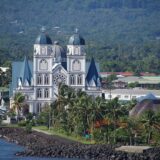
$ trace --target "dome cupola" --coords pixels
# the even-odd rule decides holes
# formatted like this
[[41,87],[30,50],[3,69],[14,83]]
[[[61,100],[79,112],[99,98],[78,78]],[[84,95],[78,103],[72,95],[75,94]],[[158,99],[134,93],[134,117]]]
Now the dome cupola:
[[45,29],[43,28],[41,29],[41,33],[36,39],[35,44],[49,45],[52,45],[52,41],[50,37],[45,33]]
[[85,45],[85,41],[83,37],[80,36],[77,29],[76,28],[76,32],[69,38],[69,45]]

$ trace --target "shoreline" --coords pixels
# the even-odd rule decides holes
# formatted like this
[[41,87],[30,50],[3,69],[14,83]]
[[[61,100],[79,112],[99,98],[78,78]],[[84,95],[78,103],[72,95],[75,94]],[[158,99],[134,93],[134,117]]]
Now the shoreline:
[[135,160],[133,159],[140,160],[149,160],[153,159],[155,160],[159,160],[160,154],[160,147],[155,147],[146,151],[143,153],[128,153],[120,151],[115,151],[115,147],[117,147],[116,145],[94,144],[84,144],[77,142],[76,142],[63,138],[57,136],[49,135],[35,131],[31,131],[33,132],[29,134],[27,134],[23,128],[9,128],[7,127],[3,128],[4,127],[0,128],[0,138],[3,138],[10,142],[12,142],[24,147],[25,150],[21,152],[17,152],[16,155],[19,156],[30,156],[54,158],[72,158],[83,159],[90,160],[88,159],[103,160],[126,160],[130,159]]

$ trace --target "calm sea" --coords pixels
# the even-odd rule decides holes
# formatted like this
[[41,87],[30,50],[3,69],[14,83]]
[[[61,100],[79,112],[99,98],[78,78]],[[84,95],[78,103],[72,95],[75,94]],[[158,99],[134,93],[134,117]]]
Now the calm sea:
[[23,151],[24,149],[24,148],[15,144],[11,143],[8,142],[3,139],[0,139],[0,160],[78,160],[76,159],[57,158],[46,158],[30,157],[18,157],[14,155],[15,153],[19,151]]

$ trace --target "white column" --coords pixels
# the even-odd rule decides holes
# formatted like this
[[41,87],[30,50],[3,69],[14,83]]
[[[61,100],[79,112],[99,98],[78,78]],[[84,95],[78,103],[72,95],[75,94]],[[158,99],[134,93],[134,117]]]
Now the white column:
[[33,103],[31,104],[30,102],[29,107],[29,112],[32,113],[33,113]]

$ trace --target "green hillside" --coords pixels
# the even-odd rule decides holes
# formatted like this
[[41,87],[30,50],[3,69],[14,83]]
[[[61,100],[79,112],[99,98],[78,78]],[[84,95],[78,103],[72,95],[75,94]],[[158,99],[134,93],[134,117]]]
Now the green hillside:
[[61,44],[66,45],[70,36],[76,27],[86,40],[87,46],[87,55],[89,59],[93,55],[100,64],[102,71],[137,71],[135,72],[143,71],[160,73],[160,4],[160,0],[84,0],[86,1],[78,0],[15,0],[17,1],[9,0],[0,0],[0,56],[2,57],[0,60],[0,65],[7,65],[9,61],[21,59],[27,54],[32,59],[32,49],[35,39],[39,33],[42,26],[45,26],[49,35],[51,36],[52,40],[59,40]]

